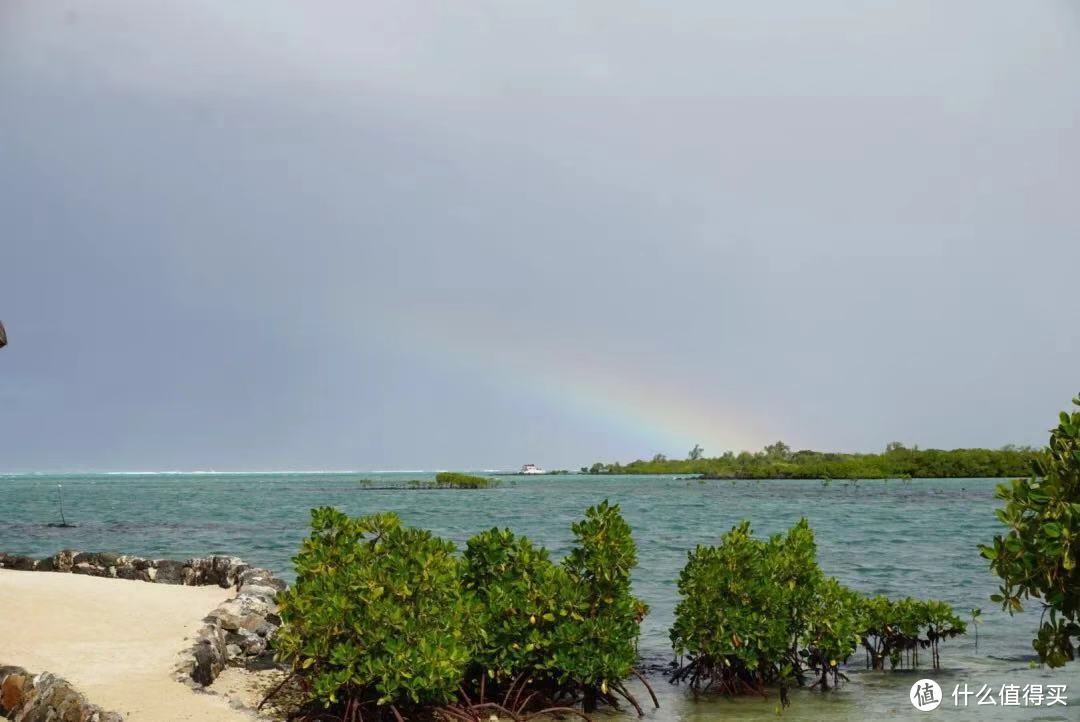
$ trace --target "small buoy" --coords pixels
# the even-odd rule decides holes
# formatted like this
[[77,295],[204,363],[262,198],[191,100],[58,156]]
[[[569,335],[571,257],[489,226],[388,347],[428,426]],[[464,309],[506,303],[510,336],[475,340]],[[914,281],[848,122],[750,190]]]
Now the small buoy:
[[1,321],[0,324],[0,348],[1,348],[7,345],[7,339],[5,330]]

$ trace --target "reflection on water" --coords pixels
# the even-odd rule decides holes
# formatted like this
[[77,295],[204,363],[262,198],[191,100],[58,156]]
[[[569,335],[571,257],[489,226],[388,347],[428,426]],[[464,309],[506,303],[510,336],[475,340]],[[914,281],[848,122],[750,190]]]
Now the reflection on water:
[[[943,716],[949,719],[1080,719],[1080,678],[1075,669],[1055,672],[1029,667],[1030,640],[1038,618],[1034,609],[1010,619],[987,599],[997,586],[976,548],[998,531],[992,480],[929,480],[822,484],[814,481],[690,481],[659,477],[556,477],[510,478],[498,489],[453,491],[363,490],[357,482],[361,477],[388,482],[427,477],[421,474],[305,475],[185,475],[105,476],[0,476],[3,522],[0,526],[0,550],[41,556],[65,547],[175,558],[229,552],[289,576],[292,556],[306,531],[309,507],[332,504],[353,515],[396,510],[408,523],[429,528],[461,545],[473,533],[494,526],[507,526],[548,546],[557,557],[565,553],[572,540],[569,526],[587,506],[606,498],[621,504],[638,541],[640,565],[635,574],[635,592],[653,607],[643,627],[641,653],[654,665],[671,661],[667,632],[676,599],[675,582],[689,549],[700,543],[714,543],[720,534],[745,517],[760,535],[781,531],[805,515],[816,531],[822,569],[864,593],[941,598],[953,604],[964,617],[973,606],[984,609],[977,652],[973,635],[943,644],[943,671],[876,673],[862,670],[862,656],[856,653],[846,671],[852,681],[834,693],[795,692],[783,719],[871,719]],[[694,697],[687,689],[668,686],[656,673],[651,676],[663,708],[649,715],[652,720],[776,719],[776,700]],[[953,708],[951,696],[955,684],[973,687],[1039,683],[1071,684],[1076,706],[1022,709],[990,707]],[[910,685],[924,675],[939,681],[947,701],[933,713],[919,713],[907,702]],[[65,512],[77,528],[49,528],[44,525],[57,520],[56,482],[64,483]]]

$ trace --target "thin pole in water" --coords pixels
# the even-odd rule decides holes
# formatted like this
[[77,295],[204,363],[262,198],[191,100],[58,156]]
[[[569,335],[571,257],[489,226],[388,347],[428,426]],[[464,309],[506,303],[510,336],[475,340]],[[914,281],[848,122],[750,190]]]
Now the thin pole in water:
[[65,528],[67,526],[63,506],[63,502],[62,483],[58,483],[57,486],[58,487],[59,503],[62,524]]

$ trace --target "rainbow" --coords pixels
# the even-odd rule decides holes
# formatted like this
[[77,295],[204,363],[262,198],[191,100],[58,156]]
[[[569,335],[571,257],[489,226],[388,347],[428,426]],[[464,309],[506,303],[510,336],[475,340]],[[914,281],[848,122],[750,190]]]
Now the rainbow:
[[522,394],[556,410],[567,412],[602,425],[601,430],[625,436],[641,447],[642,456],[658,451],[678,454],[698,442],[710,453],[760,448],[765,440],[761,424],[753,414],[732,410],[697,391],[643,372],[629,364],[614,365],[606,357],[578,348],[523,348],[495,344],[479,333],[464,333],[452,323],[439,323],[430,317],[396,325],[406,348],[423,347],[429,356],[434,348],[440,364],[453,363],[466,372],[482,374],[485,381],[511,393]]

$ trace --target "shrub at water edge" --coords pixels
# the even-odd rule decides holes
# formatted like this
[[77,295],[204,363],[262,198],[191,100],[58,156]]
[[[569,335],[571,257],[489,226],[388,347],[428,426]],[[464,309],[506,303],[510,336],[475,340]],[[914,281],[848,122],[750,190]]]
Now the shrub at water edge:
[[584,591],[580,614],[573,615],[557,628],[556,637],[560,649],[553,662],[568,680],[582,687],[585,711],[593,710],[598,693],[612,703],[609,687],[613,686],[637,706],[620,681],[630,675],[637,657],[637,642],[640,622],[648,612],[648,605],[631,595],[631,571],[636,565],[636,548],[629,526],[621,515],[618,505],[611,505],[606,501],[585,511],[585,519],[571,526],[578,543],[562,563],[573,585]]
[[616,694],[640,707],[621,681],[633,672],[640,620],[647,608],[630,594],[630,572],[637,560],[630,529],[616,507],[605,502],[587,510],[585,519],[572,527],[578,542],[561,566],[551,563],[547,550],[504,530],[493,529],[470,538],[463,560],[455,558],[452,545],[424,531],[404,527],[393,513],[355,519],[329,508],[312,510],[312,533],[295,559],[298,582],[279,599],[283,626],[276,643],[278,655],[300,675],[311,706],[342,712],[342,719],[439,710],[451,716],[492,706],[474,703],[497,691],[506,705],[512,697],[511,715],[557,704],[582,704],[590,710],[598,699],[616,705]]
[[346,717],[353,707],[404,708],[446,703],[454,697],[470,656],[467,628],[469,603],[460,588],[460,562],[454,555],[454,546],[424,530],[405,528],[395,514],[383,514],[355,519],[329,507],[312,510],[312,533],[294,559],[297,582],[279,597],[283,625],[275,641],[278,656],[301,672],[309,685],[308,696],[325,707],[345,707]]
[[[997,496],[1005,502],[1005,507],[996,511],[998,518],[1009,529],[1004,535],[996,535],[991,545],[981,547],[981,554],[990,561],[991,570],[1003,580],[998,594],[990,597],[1011,613],[1022,610],[1022,599],[1035,598],[1043,604],[1044,613],[1033,646],[1041,661],[1052,667],[1058,667],[1075,658],[1080,635],[1080,569],[1076,563],[1080,552],[1080,410],[1072,413],[1061,412],[1058,426],[1052,430],[1048,446],[1036,459],[1031,477],[998,487]],[[1073,399],[1073,405],[1080,406],[1079,396]]]
[[[679,577],[678,588],[681,598],[675,610],[675,621],[670,634],[675,653],[690,660],[673,674],[673,681],[688,680],[693,687],[715,688],[728,694],[759,693],[769,684],[778,684],[783,688],[804,676],[804,660],[808,666],[816,664],[819,654],[800,655],[797,641],[807,629],[806,608],[813,599],[822,575],[816,564],[816,546],[807,522],[803,519],[785,535],[775,534],[766,541],[752,536],[749,522],[743,522],[724,535],[718,546],[699,546],[688,554],[688,560]],[[816,623],[820,649],[833,643],[824,639],[827,622],[823,618]],[[824,678],[824,670],[810,667]]]
[[933,600],[922,601],[909,598],[895,600],[880,595],[863,600],[861,642],[866,653],[867,667],[883,671],[886,659],[892,669],[919,666],[919,649],[930,649],[932,665],[935,669],[940,668],[940,641],[966,634],[966,625],[947,603]]
[[676,654],[689,660],[677,668],[672,681],[688,681],[694,687],[715,688],[728,694],[761,693],[767,685],[778,685],[785,705],[788,686],[814,680],[811,686],[827,689],[845,677],[838,669],[862,643],[867,651],[868,664],[882,670],[884,658],[891,659],[893,668],[905,663],[918,666],[918,649],[930,648],[935,669],[939,663],[939,641],[965,632],[965,625],[945,602],[905,600],[895,603],[884,597],[866,599],[825,574],[818,568],[813,533],[804,518],[785,533],[764,540],[753,537],[747,521],[725,534],[717,547],[700,546],[689,554],[678,584],[680,596],[670,637]]

